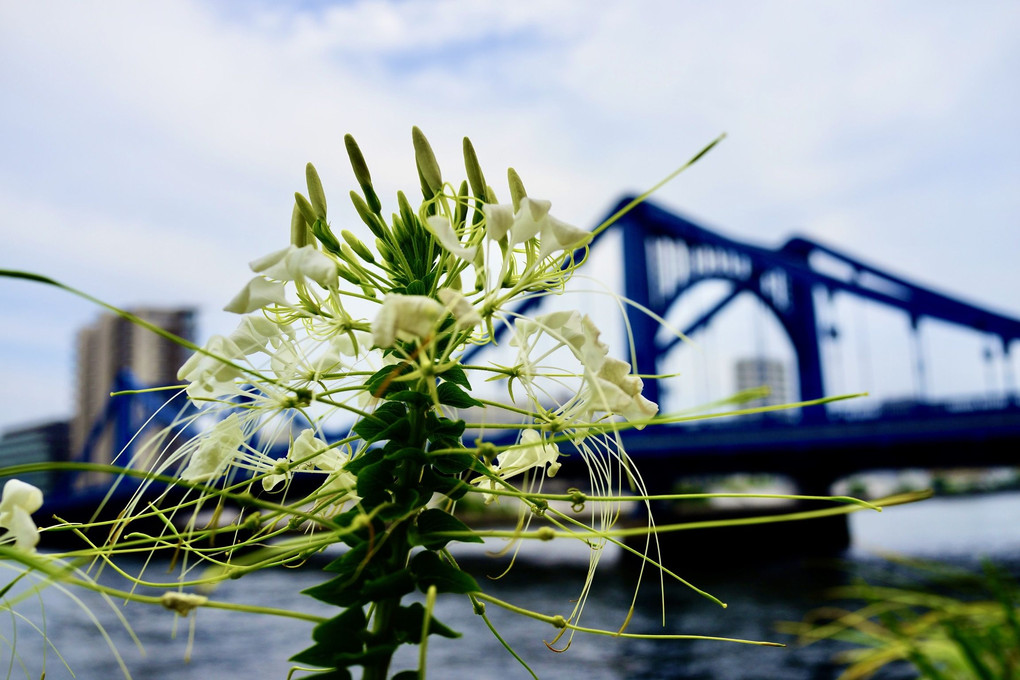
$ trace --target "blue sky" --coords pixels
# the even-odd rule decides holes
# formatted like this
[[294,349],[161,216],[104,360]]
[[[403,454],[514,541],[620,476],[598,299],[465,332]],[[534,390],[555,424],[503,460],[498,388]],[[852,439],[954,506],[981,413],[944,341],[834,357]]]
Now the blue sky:
[[[773,246],[798,231],[926,284],[1019,317],[1020,111],[1020,5],[1014,2],[936,3],[477,2],[445,0],[437,2],[167,3],[2,3],[0,9],[0,266],[49,274],[118,305],[189,304],[200,306],[203,335],[230,329],[234,321],[218,310],[247,279],[246,262],[286,243],[292,192],[302,188],[304,162],[313,161],[322,173],[336,221],[348,227],[342,199],[354,183],[341,146],[344,132],[358,137],[384,198],[415,186],[409,130],[416,123],[427,132],[445,168],[459,168],[461,136],[470,135],[491,179],[516,166],[533,195],[550,198],[557,216],[579,225],[592,226],[621,193],[650,186],[722,131],[730,136],[719,149],[660,193],[657,200],[739,238]],[[71,412],[73,332],[98,314],[89,304],[28,283],[1,281],[0,286],[0,367],[0,427]],[[867,353],[872,379],[855,363],[839,387],[895,394],[905,355],[886,347],[903,342],[892,331]],[[982,387],[981,363],[948,362],[939,386],[948,394]],[[933,362],[957,345],[931,339]],[[880,312],[868,325],[872,333],[887,322]],[[725,346],[725,326],[711,340]]]

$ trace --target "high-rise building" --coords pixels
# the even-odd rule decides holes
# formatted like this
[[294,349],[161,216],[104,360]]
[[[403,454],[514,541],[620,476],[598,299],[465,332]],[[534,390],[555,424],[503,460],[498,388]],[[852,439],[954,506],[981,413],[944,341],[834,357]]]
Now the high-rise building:
[[766,397],[743,404],[747,408],[751,408],[786,404],[790,402],[786,367],[781,360],[758,357],[740,359],[735,362],[736,391],[741,391],[764,386],[769,388],[770,392]]
[[[110,401],[110,392],[118,373],[127,370],[140,385],[157,386],[178,383],[176,373],[191,351],[117,315],[107,313],[91,325],[80,330],[77,337],[77,378],[76,411],[71,428],[71,451],[73,456],[79,456],[95,425],[101,418]],[[141,319],[188,340],[193,340],[195,311],[191,309],[136,308],[128,311]],[[90,462],[110,463],[117,454],[113,449],[113,433],[109,427],[92,440]]]
[[[25,425],[6,430],[0,438],[0,466],[4,467],[28,464],[36,464],[67,460],[69,456],[68,446],[69,426],[68,421],[54,421],[30,425]],[[52,469],[17,475],[20,480],[35,485],[47,495],[56,487],[59,473]]]

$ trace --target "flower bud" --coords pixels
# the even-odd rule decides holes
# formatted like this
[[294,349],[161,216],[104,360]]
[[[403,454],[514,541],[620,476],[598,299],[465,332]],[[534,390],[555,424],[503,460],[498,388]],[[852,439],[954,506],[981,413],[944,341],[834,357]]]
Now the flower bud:
[[295,200],[298,208],[307,224],[313,224],[319,218],[315,210],[309,201],[303,195],[296,191],[295,196]]
[[374,262],[375,260],[373,255],[361,241],[351,232],[347,230],[342,230],[341,235],[342,237],[354,252],[367,262]]
[[507,172],[509,185],[514,212],[520,211],[520,203],[522,199],[526,197],[526,192],[522,180],[514,168],[510,167]]
[[468,138],[464,136],[463,143],[463,152],[466,171],[473,195],[480,200],[485,200],[486,194],[485,188],[486,188],[485,180],[472,144]]
[[357,144],[352,135],[348,134],[343,139],[356,179],[364,192],[367,206],[374,213],[378,214],[381,209],[381,204],[374,190],[371,178],[367,164]]
[[360,195],[351,190],[350,194],[351,200],[356,210],[363,221],[377,238],[385,238],[386,234],[385,228],[385,224],[377,214],[373,212],[371,208]]
[[309,240],[308,236],[309,232],[307,223],[296,203],[292,211],[291,226],[291,243],[296,247],[302,247],[308,244]]
[[[318,218],[325,221],[327,216],[326,207],[326,200],[321,182],[317,172],[312,163],[306,164],[306,182],[310,198],[311,204]],[[309,222],[314,224],[314,219]]]
[[423,133],[418,127],[414,126],[412,130],[412,138],[417,166],[423,182],[423,189],[428,189],[430,193],[426,193],[426,198],[430,198],[441,191],[443,183],[439,166],[431,147]]
[[319,240],[327,251],[334,253],[338,253],[340,249],[340,245],[338,241],[327,224],[323,220],[319,219],[312,225],[311,230],[312,234]]

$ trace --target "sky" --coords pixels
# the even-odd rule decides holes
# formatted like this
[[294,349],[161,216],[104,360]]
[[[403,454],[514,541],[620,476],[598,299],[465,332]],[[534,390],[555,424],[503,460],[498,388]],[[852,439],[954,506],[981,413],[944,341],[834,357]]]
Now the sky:
[[[918,282],[1020,318],[1020,248],[1020,5],[1015,2],[521,2],[481,3],[468,0],[274,3],[180,1],[172,3],[0,2],[0,267],[43,273],[116,305],[198,306],[201,337],[230,330],[236,322],[220,309],[250,277],[246,262],[287,244],[293,191],[303,189],[304,163],[312,161],[323,177],[335,228],[360,229],[343,197],[356,186],[341,143],[346,132],[358,138],[385,204],[393,207],[396,189],[417,189],[409,131],[416,124],[427,133],[448,176],[460,177],[460,138],[471,136],[491,184],[515,166],[533,196],[548,198],[560,220],[593,227],[623,193],[647,189],[722,132],[727,140],[658,194],[655,201],[734,237],[770,247],[801,233]],[[71,414],[75,331],[100,313],[87,302],[28,281],[0,280],[0,428]],[[902,317],[843,303],[828,311],[859,338],[843,349],[832,387],[893,396],[911,385],[910,357]],[[1005,379],[988,374],[979,357],[987,341],[967,334],[939,331],[923,345],[932,356],[930,378],[939,395],[991,389]],[[757,336],[756,345],[782,343],[768,320],[752,335],[736,321],[711,331],[697,362],[734,335]],[[719,393],[729,389],[724,360],[691,380]],[[608,254],[604,271],[619,269]]]

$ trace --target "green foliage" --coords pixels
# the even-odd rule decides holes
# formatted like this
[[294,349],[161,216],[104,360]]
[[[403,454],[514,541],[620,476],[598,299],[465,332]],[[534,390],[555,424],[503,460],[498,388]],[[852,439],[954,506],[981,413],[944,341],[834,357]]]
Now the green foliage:
[[919,676],[928,680],[1000,680],[1020,677],[1020,587],[1000,569],[987,562],[980,575],[933,563],[903,562],[914,570],[914,581],[906,585],[885,586],[862,584],[837,589],[831,595],[840,599],[863,600],[865,604],[855,609],[826,608],[815,613],[804,623],[785,626],[787,631],[799,633],[804,644],[825,638],[833,638],[852,643],[856,648],[838,655],[839,660],[848,665],[839,680],[867,679],[887,665],[904,661],[912,664]]

